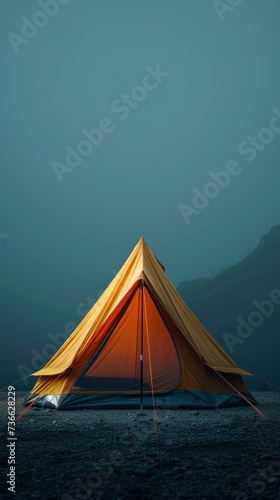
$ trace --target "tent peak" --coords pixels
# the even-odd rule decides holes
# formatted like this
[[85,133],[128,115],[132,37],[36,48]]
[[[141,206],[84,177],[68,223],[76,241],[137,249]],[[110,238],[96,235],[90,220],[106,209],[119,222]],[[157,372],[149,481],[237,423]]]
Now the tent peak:
[[139,241],[135,248],[136,250],[141,252],[143,258],[148,254],[153,255],[153,256],[156,260],[163,270],[165,273],[165,268],[163,264],[162,263],[151,250],[145,240],[143,236],[142,236]]
[[148,246],[143,236],[141,236],[140,240],[139,240],[137,245],[140,247],[144,247],[144,246],[148,247]]

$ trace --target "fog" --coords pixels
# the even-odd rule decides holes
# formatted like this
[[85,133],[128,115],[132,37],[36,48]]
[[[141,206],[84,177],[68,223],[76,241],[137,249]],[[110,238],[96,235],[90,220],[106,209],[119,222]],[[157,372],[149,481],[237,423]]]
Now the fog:
[[238,6],[219,11],[212,0],[142,1],[31,1],[25,2],[2,2],[0,9],[2,75],[0,239],[2,348],[1,353],[1,385],[11,382],[20,377],[18,365],[32,366],[30,349],[41,351],[49,339],[48,334],[62,332],[68,322],[79,322],[87,308],[108,284],[142,236],[165,266],[167,274],[175,286],[182,280],[210,275],[211,269],[236,263],[254,249],[262,236],[280,220],[279,196],[280,110],[279,24],[280,4],[278,0],[243,1]]

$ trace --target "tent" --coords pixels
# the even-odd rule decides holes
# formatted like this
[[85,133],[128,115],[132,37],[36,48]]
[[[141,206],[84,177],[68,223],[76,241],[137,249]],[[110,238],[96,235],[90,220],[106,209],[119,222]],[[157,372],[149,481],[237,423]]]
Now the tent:
[[165,408],[212,408],[244,404],[254,401],[241,376],[251,374],[238,367],[186,305],[169,280],[161,263],[141,238],[125,263],[108,287],[74,331],[44,368],[32,374],[39,377],[25,403],[64,409],[93,408],[149,408],[153,406]]

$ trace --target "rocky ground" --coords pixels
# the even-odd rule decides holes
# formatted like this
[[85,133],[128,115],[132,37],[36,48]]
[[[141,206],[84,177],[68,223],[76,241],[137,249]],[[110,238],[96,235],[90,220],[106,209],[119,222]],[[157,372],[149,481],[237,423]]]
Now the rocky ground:
[[[152,411],[100,410],[59,411],[31,408],[16,424],[16,482],[15,493],[7,491],[8,456],[7,439],[7,392],[1,393],[1,464],[0,468],[1,484],[0,498],[65,500],[108,499],[233,499],[237,500],[256,499],[280,499],[280,392],[253,393],[260,404],[259,408],[268,416],[264,420],[250,407],[246,407],[207,411],[157,410],[158,438],[157,444]],[[16,397],[18,415],[23,410],[22,403],[25,394],[17,392]]]

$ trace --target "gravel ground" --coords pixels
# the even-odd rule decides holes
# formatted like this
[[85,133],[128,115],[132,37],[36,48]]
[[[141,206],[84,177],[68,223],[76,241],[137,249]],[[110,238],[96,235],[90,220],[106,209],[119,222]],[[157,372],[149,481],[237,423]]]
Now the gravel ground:
[[[157,410],[158,438],[157,444],[152,411],[122,410],[97,410],[61,411],[31,408],[16,424],[16,484],[15,493],[7,491],[8,456],[7,439],[7,392],[3,391],[0,398],[1,414],[1,464],[0,468],[1,484],[0,498],[69,500],[104,499],[232,499],[239,500],[268,498],[280,500],[280,392],[254,393],[260,408],[268,418],[263,420],[251,407],[234,408],[219,410]],[[23,410],[22,403],[25,393],[16,392],[17,415]]]

